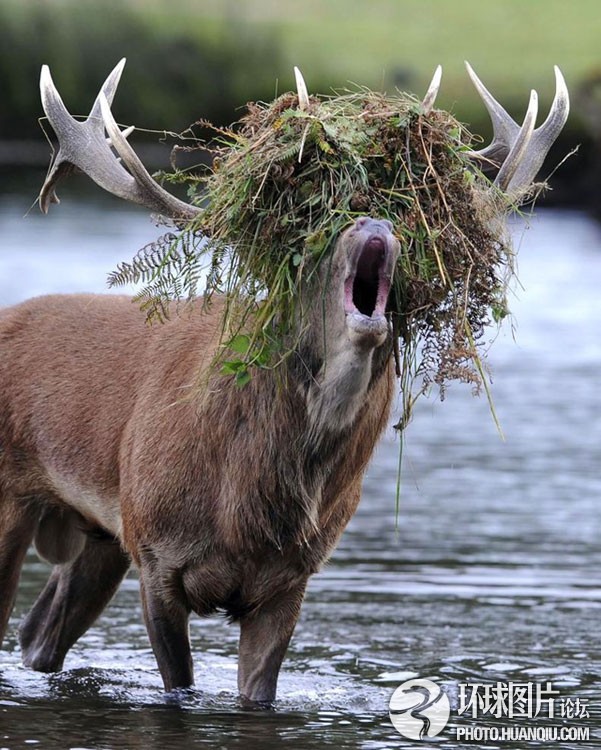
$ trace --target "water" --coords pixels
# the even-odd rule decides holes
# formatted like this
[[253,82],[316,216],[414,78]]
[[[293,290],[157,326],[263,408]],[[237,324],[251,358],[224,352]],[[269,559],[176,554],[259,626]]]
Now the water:
[[[564,721],[571,726],[588,727],[601,736],[600,676],[601,650],[597,636],[601,605],[601,476],[601,395],[597,381],[601,360],[601,229],[580,214],[540,212],[527,229],[519,222],[514,225],[522,286],[512,301],[515,332],[507,325],[490,350],[494,401],[506,440],[500,440],[484,398],[475,399],[467,388],[452,385],[443,404],[433,397],[420,403],[406,437],[401,508],[396,526],[394,491],[399,443],[391,431],[385,436],[368,471],[362,502],[330,564],[312,582],[281,677],[275,711],[245,711],[237,703],[235,685],[237,631],[219,618],[191,622],[197,685],[176,707],[165,699],[143,626],[135,576],[129,576],[105,614],[72,650],[60,675],[41,675],[20,666],[16,627],[43,584],[49,569],[31,553],[27,560],[5,650],[0,653],[0,748],[39,748],[352,747],[375,750],[416,746],[396,733],[386,714],[390,695],[399,682],[417,675],[438,680],[450,695],[453,709],[448,727],[430,743],[442,748],[481,747],[549,747],[548,742],[468,743],[456,740],[457,728],[491,726],[538,727],[532,720],[458,716],[459,683],[551,683],[562,698],[586,700],[589,717]],[[102,290],[107,272],[160,233],[141,211],[79,192],[45,218],[33,213],[22,219],[35,190],[24,195],[22,187],[0,195],[0,301],[7,304],[45,291]],[[551,746],[575,749],[583,744],[566,740]]]

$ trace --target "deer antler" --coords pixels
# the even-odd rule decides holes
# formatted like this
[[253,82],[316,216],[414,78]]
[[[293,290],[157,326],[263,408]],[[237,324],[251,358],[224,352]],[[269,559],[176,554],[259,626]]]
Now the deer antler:
[[[110,108],[126,59],[122,59],[108,76],[102,87],[86,120],[82,122],[75,120],[68,112],[52,80],[48,66],[44,65],[41,72],[40,87],[43,108],[58,138],[59,148],[40,192],[39,203],[42,211],[47,214],[50,204],[59,202],[55,189],[58,182],[79,168],[105,190],[121,198],[143,205],[152,211],[174,219],[187,221],[197,216],[201,209],[180,200],[163,189],[148,173],[126,139],[131,129],[122,133],[112,117]],[[127,169],[121,163],[111,149],[111,145],[117,150]],[[110,137],[110,145],[105,138],[105,127]]]
[[494,182],[503,191],[514,194],[521,192],[532,183],[552,145],[563,128],[569,113],[569,94],[562,74],[559,68],[555,65],[556,91],[555,96],[547,118],[542,125],[534,129],[538,106],[538,98],[536,92],[532,91],[528,108],[523,124],[519,126],[489,92],[469,64],[466,61],[466,68],[491,117],[493,128],[493,142],[483,150],[471,152],[471,156],[477,159],[491,162],[501,167]]
[[421,105],[423,114],[429,114],[433,107],[440,87],[442,76],[442,66],[438,65],[435,71],[430,84]]
[[[201,209],[180,200],[163,189],[150,175],[126,139],[133,130],[133,126],[122,132],[113,117],[110,107],[125,64],[125,57],[115,67],[104,82],[87,119],[82,122],[74,119],[67,110],[54,84],[47,64],[41,68],[40,87],[43,108],[59,140],[59,149],[50,167],[38,199],[42,212],[47,213],[51,203],[60,203],[55,190],[58,183],[78,169],[84,172],[106,191],[126,200],[140,204],[155,212],[179,221],[188,221],[201,214]],[[307,89],[299,68],[294,68],[299,99],[299,109],[306,110],[309,105]],[[118,152],[119,158],[111,151],[111,146]],[[105,139],[105,129],[110,138]]]
[[295,65],[294,70],[295,78],[299,102],[299,109],[305,111],[309,109],[309,99],[307,87],[301,72]]
[[[55,191],[58,182],[79,168],[105,190],[123,199],[137,203],[175,220],[188,221],[198,216],[202,209],[180,200],[163,189],[150,175],[126,139],[133,127],[122,132],[114,120],[110,109],[125,63],[123,58],[107,77],[86,120],[82,122],[75,120],[68,112],[53,82],[47,64],[41,68],[40,89],[44,110],[58,138],[59,147],[39,196],[40,209],[46,214],[50,204],[60,202]],[[528,187],[533,181],[549,150],[564,126],[569,113],[569,94],[561,71],[555,65],[556,93],[548,116],[540,128],[534,129],[538,107],[538,96],[533,90],[523,124],[519,126],[489,92],[466,61],[467,70],[491,117],[493,126],[493,142],[483,150],[470,152],[473,158],[498,164],[499,168],[495,183],[501,190],[516,194]],[[432,111],[440,85],[442,70],[438,65],[422,104],[423,113]],[[295,69],[300,109],[306,110],[309,105],[307,89],[300,71]],[[111,146],[116,150],[123,162],[113,153]],[[109,142],[105,137],[105,129],[109,136]]]

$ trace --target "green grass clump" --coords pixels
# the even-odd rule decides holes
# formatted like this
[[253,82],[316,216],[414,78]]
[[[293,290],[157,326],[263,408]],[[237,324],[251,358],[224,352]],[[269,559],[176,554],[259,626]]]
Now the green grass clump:
[[229,130],[217,129],[214,142],[199,146],[212,154],[212,166],[192,172],[175,170],[170,180],[187,183],[190,196],[205,207],[199,219],[138,255],[132,264],[121,264],[112,282],[144,279],[148,284],[140,296],[150,313],[164,314],[169,299],[194,296],[202,290],[208,300],[216,293],[227,298],[220,366],[242,386],[252,374],[252,366],[273,367],[294,348],[293,332],[299,330],[298,286],[320,267],[343,228],[361,215],[390,220],[402,246],[388,311],[404,365],[397,360],[408,416],[412,398],[412,380],[421,376],[420,390],[434,382],[441,386],[453,378],[479,386],[484,380],[479,351],[486,325],[506,315],[505,290],[512,259],[500,219],[508,209],[507,200],[469,162],[470,135],[449,113],[437,110],[425,115],[419,102],[406,94],[387,95],[361,90],[328,97],[311,97],[307,111],[299,109],[296,94],[285,94],[269,104],[251,103],[245,116]]

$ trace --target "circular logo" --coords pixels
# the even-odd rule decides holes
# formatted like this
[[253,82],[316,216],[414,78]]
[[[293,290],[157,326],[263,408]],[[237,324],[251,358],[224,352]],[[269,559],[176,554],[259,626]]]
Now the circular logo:
[[391,722],[399,733],[405,737],[413,740],[429,738],[438,735],[447,724],[450,714],[450,704],[447,696],[440,686],[430,680],[417,678],[409,680],[401,684],[392,694],[389,705],[389,711]]

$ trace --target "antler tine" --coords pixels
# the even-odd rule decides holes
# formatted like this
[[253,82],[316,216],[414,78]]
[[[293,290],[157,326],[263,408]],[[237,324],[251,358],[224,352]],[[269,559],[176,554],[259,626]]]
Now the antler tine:
[[473,83],[484,103],[490,115],[493,128],[493,142],[485,148],[480,150],[471,152],[472,156],[500,164],[508,155],[512,144],[520,131],[520,127],[486,88],[469,63],[465,61],[467,71]]
[[441,83],[442,73],[442,66],[438,65],[435,71],[430,84],[421,105],[423,114],[429,114],[433,108]]
[[309,108],[309,99],[307,87],[301,72],[298,67],[294,66],[294,71],[299,103],[299,109],[306,112]]
[[122,58],[107,77],[95,100],[89,115],[89,118],[95,117],[102,120],[100,105],[100,97],[104,96],[107,100],[109,104],[112,104],[122,73],[126,63],[126,58]]
[[521,161],[524,159],[530,144],[538,111],[538,96],[536,91],[532,90],[531,92],[529,104],[523,123],[514,141],[510,151],[507,157],[504,161],[498,173],[494,184],[498,186],[501,190],[506,191],[509,187]]
[[532,92],[526,117],[521,127],[516,123],[490,93],[467,62],[466,68],[491,117],[493,128],[493,143],[479,151],[472,151],[471,156],[483,160],[488,160],[496,163],[501,167],[494,184],[511,194],[518,194],[528,188],[534,180],[550,149],[566,122],[569,112],[569,93],[560,69],[555,65],[556,92],[549,114],[542,125],[533,130],[537,112],[537,92]]
[[[142,166],[145,177],[141,179],[140,161],[134,177],[121,165],[105,138],[104,110],[110,111],[109,102],[113,99],[125,62],[123,58],[109,75],[103,85],[86,120],[82,122],[75,120],[68,112],[52,80],[48,66],[43,66],[40,79],[40,86],[43,108],[59,140],[59,150],[52,164],[39,196],[40,209],[47,214],[50,203],[59,203],[55,188],[60,180],[79,169],[104,189],[117,196],[144,206],[153,211],[175,219],[190,220],[202,210],[179,200],[166,191],[152,179]],[[119,153],[123,156],[123,141],[133,154],[125,136],[115,123],[109,134],[112,145],[121,144]],[[127,163],[134,161],[128,153]]]
[[551,147],[559,135],[567,120],[570,107],[568,90],[563,76],[558,66],[554,66],[556,82],[556,93],[548,115],[543,124],[533,132],[526,154],[519,162],[507,187],[509,191],[516,193],[528,187],[536,177]]
[[[76,121],[68,112],[53,82],[48,65],[44,65],[41,70],[40,83],[40,92],[44,111],[59,140],[59,148],[40,192],[39,202],[42,212],[47,213],[51,203],[60,203],[55,191],[57,183],[80,168],[87,171],[79,156],[85,154],[102,142],[103,146],[100,151],[104,156],[104,161],[111,163],[115,158],[109,148],[104,142],[104,130],[97,98],[89,118],[83,122]],[[104,81],[101,91],[112,100],[125,63],[123,58]]]

